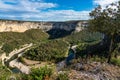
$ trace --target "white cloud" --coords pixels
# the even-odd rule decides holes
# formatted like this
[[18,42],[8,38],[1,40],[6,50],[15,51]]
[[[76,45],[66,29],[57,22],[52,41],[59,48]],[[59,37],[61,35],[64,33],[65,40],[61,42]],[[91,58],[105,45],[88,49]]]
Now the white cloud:
[[37,15],[31,14],[29,15],[32,15],[28,17],[29,16],[26,17],[27,14],[22,15],[27,19],[33,18],[31,16],[34,16],[35,19],[39,20],[52,21],[60,21],[73,20],[85,20],[89,19],[89,12],[91,11],[82,11],[68,10],[53,10],[51,11],[38,13]]
[[[0,0],[0,18],[12,19],[23,20],[31,20],[38,21],[36,20],[43,21],[41,20],[46,21],[58,21],[73,20],[85,20],[89,19],[89,12],[91,11],[83,11],[67,10],[52,10],[52,8],[57,7],[57,4],[53,3],[49,3],[45,2],[42,0]],[[9,4],[10,3],[12,4]]]
[[[43,9],[52,8],[57,6],[57,5],[53,3],[49,3],[43,2],[39,0],[35,1],[31,0],[32,1],[28,0],[10,0],[12,1],[8,0],[0,0],[0,10],[6,10],[10,11],[8,10],[19,11],[29,11],[36,12]],[[13,5],[14,4],[5,4],[8,3],[17,3]],[[39,10],[38,11],[38,9],[39,9]]]
[[102,7],[103,8],[104,8],[108,5],[112,3],[118,2],[120,0],[93,0],[93,3],[96,5],[101,5]]
[[89,19],[89,12],[91,11],[82,11],[68,10],[50,10],[52,11],[42,12],[44,11],[32,13],[25,13],[20,15],[3,15],[5,14],[1,15],[0,16],[5,16],[6,19],[6,16],[10,19],[10,18],[17,19],[27,20],[31,20],[38,21],[36,20],[41,21],[59,21],[74,20],[85,20]]

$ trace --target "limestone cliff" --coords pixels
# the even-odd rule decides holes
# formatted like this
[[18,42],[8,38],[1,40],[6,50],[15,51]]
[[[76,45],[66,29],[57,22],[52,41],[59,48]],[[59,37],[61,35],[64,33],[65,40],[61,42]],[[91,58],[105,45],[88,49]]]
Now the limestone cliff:
[[68,31],[74,30],[77,31],[77,32],[82,30],[84,28],[81,26],[85,26],[86,22],[87,21],[74,21],[60,22],[35,22],[23,21],[19,21],[5,20],[0,20],[0,32],[5,32],[9,31],[16,32],[23,32],[29,29],[42,29],[46,31],[53,29],[62,29]]

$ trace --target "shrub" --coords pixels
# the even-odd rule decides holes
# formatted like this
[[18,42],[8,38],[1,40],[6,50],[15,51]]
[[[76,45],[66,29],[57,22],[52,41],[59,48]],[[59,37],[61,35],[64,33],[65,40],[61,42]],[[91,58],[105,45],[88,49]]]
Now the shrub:
[[23,63],[25,63],[24,58],[23,57],[19,57],[18,60]]
[[120,59],[112,58],[111,63],[115,65],[120,66]]
[[69,80],[68,74],[66,73],[61,73],[58,75],[58,79],[56,80]]
[[7,79],[11,74],[11,73],[7,68],[6,66],[2,66],[2,62],[0,60],[0,80],[7,80]]
[[43,66],[45,67],[37,68],[33,68],[30,74],[28,75],[24,75],[22,76],[23,80],[45,80],[50,78],[52,74],[52,69],[47,67],[48,66]]

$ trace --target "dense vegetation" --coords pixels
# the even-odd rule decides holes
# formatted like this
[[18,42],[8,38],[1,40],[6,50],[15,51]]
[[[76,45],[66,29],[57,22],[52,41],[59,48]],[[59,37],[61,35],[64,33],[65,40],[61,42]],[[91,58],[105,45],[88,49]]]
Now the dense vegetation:
[[69,80],[68,73],[60,73],[62,74],[58,74],[58,76],[57,80]]
[[45,67],[37,68],[33,68],[30,74],[28,75],[24,75],[23,73],[22,78],[24,80],[49,80],[50,76],[51,78],[52,73],[53,73],[51,68],[48,68],[46,65]]
[[51,39],[62,38],[71,34],[73,30],[69,31],[67,31],[63,29],[52,29],[46,32],[50,35],[49,39]]
[[1,32],[0,35],[0,41],[3,45],[2,50],[7,53],[11,52],[12,51],[16,48],[18,48],[22,45],[30,43],[40,42],[44,40],[47,40],[48,36],[48,34],[39,29],[30,29],[32,30],[28,30],[23,33],[13,32]]
[[60,40],[51,40],[53,41],[49,41],[45,43],[41,43],[39,46],[29,50],[24,54],[24,57],[29,58],[27,59],[42,61],[53,61],[57,62],[61,60],[61,59],[65,59],[64,58],[67,53],[68,48],[68,44],[64,41]]
[[3,64],[0,62],[0,80],[42,80],[49,79],[53,73],[53,69],[46,66],[39,68],[32,68],[31,72],[29,75],[23,74],[18,73],[20,74],[17,73],[12,73],[9,69],[8,71],[7,67],[1,65]]
[[3,67],[1,61],[0,64],[0,80],[6,80],[6,78],[10,76],[11,72],[8,70],[7,69],[4,65]]
[[77,33],[73,33],[65,38],[65,40],[69,42],[70,43],[74,44],[85,43],[89,43],[99,41],[101,41],[103,37],[102,34],[101,34],[97,32],[95,32],[93,33],[86,30],[82,30],[84,31],[81,31]]
[[116,36],[119,35],[120,35],[120,1],[117,3],[113,3],[105,7],[107,8],[103,9],[102,10],[101,6],[99,6],[93,10],[90,14],[90,15],[92,18],[93,19],[89,20],[89,25],[88,29],[91,31],[103,33],[104,35],[108,37],[109,46],[108,57],[108,61],[110,64],[111,60],[111,59],[113,56],[114,50],[119,46],[115,46],[119,43],[117,42],[116,41]]
[[79,43],[76,49],[76,53],[77,51],[76,55],[78,59],[79,57],[80,61],[84,61],[82,60],[86,61],[90,61],[90,60],[94,61],[98,61],[98,58],[100,62],[105,62],[107,58],[107,54],[108,56],[106,45],[101,45],[102,42],[93,42],[91,43]]

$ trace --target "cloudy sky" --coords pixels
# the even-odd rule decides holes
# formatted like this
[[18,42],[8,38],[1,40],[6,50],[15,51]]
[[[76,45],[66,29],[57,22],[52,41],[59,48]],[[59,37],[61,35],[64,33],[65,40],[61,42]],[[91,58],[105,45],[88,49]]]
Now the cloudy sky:
[[120,1],[118,0],[0,0],[0,19],[5,19],[20,20],[37,21],[58,21],[75,20],[85,20],[89,19],[89,12],[94,9],[97,5],[102,5],[100,6],[104,7],[109,4],[113,2]]

